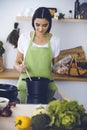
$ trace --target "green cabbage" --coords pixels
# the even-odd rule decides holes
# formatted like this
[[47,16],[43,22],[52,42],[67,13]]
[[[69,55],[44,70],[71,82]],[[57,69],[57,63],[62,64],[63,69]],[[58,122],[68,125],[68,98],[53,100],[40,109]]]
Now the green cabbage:
[[[84,116],[85,114],[86,116],[86,111],[84,107],[82,106],[84,105],[77,104],[79,103],[75,100],[63,100],[65,101],[57,100],[53,100],[55,101],[51,101],[47,106],[48,115],[50,116],[51,121],[49,125],[50,127],[55,126],[60,129],[63,130],[72,130],[73,128],[80,127],[83,123],[82,124],[82,120]],[[85,123],[86,121],[85,125],[87,122],[87,115],[85,118]]]

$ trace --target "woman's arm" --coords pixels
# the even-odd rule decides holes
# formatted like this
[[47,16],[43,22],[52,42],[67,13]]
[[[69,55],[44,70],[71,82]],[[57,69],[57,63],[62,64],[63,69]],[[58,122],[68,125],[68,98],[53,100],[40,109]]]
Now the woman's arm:
[[18,50],[17,54],[16,61],[15,59],[14,67],[17,71],[21,73],[21,72],[25,72],[26,68],[23,64],[22,62],[24,58],[22,52],[21,54]]

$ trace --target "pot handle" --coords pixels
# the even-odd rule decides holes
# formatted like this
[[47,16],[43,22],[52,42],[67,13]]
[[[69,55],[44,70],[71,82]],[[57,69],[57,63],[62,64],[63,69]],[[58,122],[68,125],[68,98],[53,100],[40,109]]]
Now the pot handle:
[[23,78],[22,80],[25,81],[27,80]]
[[17,91],[20,91],[18,88]]
[[22,80],[27,82],[28,80],[28,82],[31,81],[29,78],[23,78]]
[[48,82],[53,82],[55,80],[51,80]]

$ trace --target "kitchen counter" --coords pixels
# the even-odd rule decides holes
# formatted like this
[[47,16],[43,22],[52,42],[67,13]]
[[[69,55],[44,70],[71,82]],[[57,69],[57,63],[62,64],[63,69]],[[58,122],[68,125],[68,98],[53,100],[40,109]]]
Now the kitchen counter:
[[32,105],[28,104],[30,105],[26,104],[17,104],[16,107],[12,107],[11,110],[12,108],[12,116],[10,117],[1,117],[0,115],[0,130],[18,130],[15,126],[15,118],[20,115],[24,115],[32,117],[31,116],[32,114],[35,109],[36,105]]
[[[0,79],[12,79],[17,80],[20,74],[15,70],[13,69],[6,69],[2,72],[0,72]],[[53,77],[54,80],[63,81],[76,81],[87,82],[87,76],[86,78],[72,77],[67,76],[63,75],[59,75],[54,73],[52,73]]]
[[[28,104],[24,105],[26,104],[17,104],[16,107],[11,108],[12,110],[12,115],[9,117],[1,117],[0,115],[0,130],[17,130],[19,129],[15,127],[15,121],[16,117],[20,115],[24,116],[28,116],[31,117],[33,112],[34,112],[36,105],[31,104],[33,105]],[[32,129],[27,129],[30,130]]]
[[5,68],[3,72],[0,72],[0,79],[18,79],[18,78],[20,74],[14,69],[9,69]]
[[61,75],[53,73],[52,73],[54,80],[63,81],[76,81],[83,82],[87,82],[87,77],[81,78],[83,77],[74,77],[70,76],[72,77],[69,76]]

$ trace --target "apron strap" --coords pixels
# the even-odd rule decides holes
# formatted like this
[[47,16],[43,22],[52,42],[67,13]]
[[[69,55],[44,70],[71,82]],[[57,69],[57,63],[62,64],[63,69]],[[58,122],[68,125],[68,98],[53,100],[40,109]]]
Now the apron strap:
[[[27,51],[29,50],[29,48],[32,44],[33,39],[35,34],[35,31],[32,35],[32,37],[30,39],[30,44],[28,46],[26,53],[27,55]],[[25,57],[24,59],[24,64],[25,62]]]
[[34,38],[35,34],[35,31],[32,35],[32,37],[30,39],[30,47],[32,44],[32,42]]
[[51,48],[50,44],[50,40],[48,34],[48,32],[46,35],[48,46],[49,47]]
[[[50,40],[47,32],[46,36],[48,45],[48,47],[52,47],[50,45]],[[30,47],[32,44],[32,42],[34,38],[35,34],[35,32],[34,32],[30,40]]]

